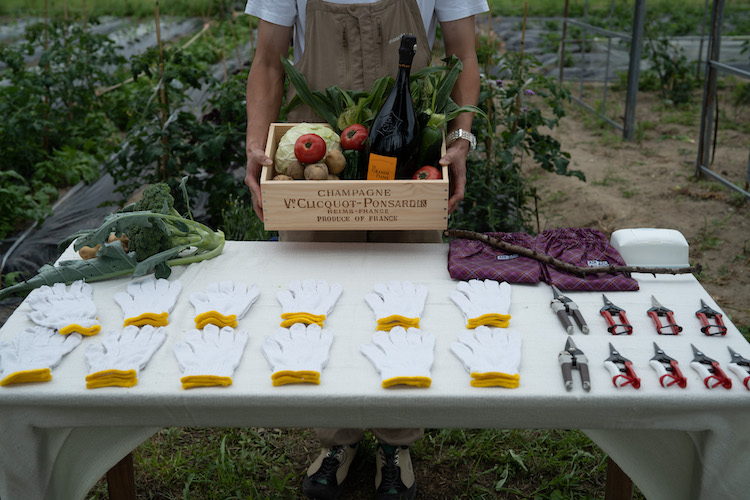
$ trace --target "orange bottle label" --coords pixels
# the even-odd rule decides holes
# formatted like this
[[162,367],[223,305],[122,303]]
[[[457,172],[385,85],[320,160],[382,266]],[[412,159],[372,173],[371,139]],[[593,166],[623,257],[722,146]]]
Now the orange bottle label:
[[397,164],[397,158],[384,156],[371,153],[369,157],[367,175],[367,180],[391,180],[395,179],[396,168]]

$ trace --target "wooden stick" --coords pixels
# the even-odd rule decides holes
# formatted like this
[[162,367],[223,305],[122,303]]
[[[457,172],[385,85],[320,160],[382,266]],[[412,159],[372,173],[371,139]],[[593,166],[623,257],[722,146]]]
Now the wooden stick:
[[674,274],[701,273],[702,267],[699,263],[694,266],[676,268],[672,267],[611,266],[585,268],[573,265],[537,251],[520,246],[511,244],[485,234],[467,230],[444,230],[445,236],[450,237],[477,240],[504,251],[527,257],[552,266],[558,269],[580,277],[585,277],[589,275],[603,273],[607,274],[626,273]]

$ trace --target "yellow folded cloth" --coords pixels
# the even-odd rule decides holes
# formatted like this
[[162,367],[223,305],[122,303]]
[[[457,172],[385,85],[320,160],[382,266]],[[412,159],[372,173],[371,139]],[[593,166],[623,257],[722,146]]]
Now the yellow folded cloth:
[[0,386],[4,386],[17,383],[38,382],[46,382],[52,379],[50,368],[41,368],[38,369],[19,371],[9,374],[0,381]]
[[147,312],[138,316],[125,319],[123,326],[127,326],[131,325],[140,327],[146,325],[151,325],[156,327],[161,326],[166,326],[168,323],[168,312],[156,313]]
[[515,388],[519,387],[520,375],[518,374],[512,375],[499,372],[487,372],[483,373],[471,372],[472,381],[469,384],[474,387],[491,387],[496,386],[510,388]]
[[282,370],[272,374],[272,380],[273,386],[278,386],[295,383],[310,383],[318,385],[320,384],[320,373],[316,371],[305,370],[301,371]]
[[237,318],[234,314],[226,316],[216,311],[207,311],[207,312],[200,314],[195,317],[196,329],[203,329],[206,325],[211,324],[215,325],[221,328],[228,326],[233,328],[237,327]]
[[122,387],[131,387],[137,384],[137,373],[135,369],[127,370],[108,369],[90,374],[86,376],[87,388],[91,389],[95,388],[115,386]]
[[479,326],[492,326],[506,328],[509,326],[510,315],[506,315],[494,313],[488,313],[490,314],[485,314],[476,318],[472,318],[467,321],[467,328],[474,329]]
[[233,385],[231,377],[227,377],[212,375],[191,375],[182,377],[181,381],[183,389],[188,389],[198,387],[225,386]]
[[282,313],[281,317],[283,321],[280,324],[281,327],[287,328],[296,323],[302,323],[308,325],[315,324],[323,328],[323,323],[327,316],[323,314],[317,315],[304,312],[299,312],[297,313]]
[[409,318],[399,315],[391,315],[377,320],[377,325],[376,330],[381,331],[389,331],[396,326],[400,326],[406,328],[419,328],[419,318]]
[[87,328],[77,324],[70,324],[58,330],[61,335],[67,335],[74,332],[80,333],[81,335],[88,336],[92,336],[97,334],[101,331],[101,326],[97,324]]
[[418,387],[431,387],[431,378],[423,376],[399,376],[387,379],[382,381],[382,387],[387,388],[396,385],[408,385]]

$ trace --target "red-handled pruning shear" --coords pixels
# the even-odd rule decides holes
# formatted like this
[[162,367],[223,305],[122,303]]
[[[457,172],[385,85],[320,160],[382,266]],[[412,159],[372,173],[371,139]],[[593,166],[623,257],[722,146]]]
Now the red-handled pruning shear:
[[[694,313],[699,319],[702,325],[701,330],[706,336],[726,335],[727,329],[723,321],[722,314],[708,306],[701,298],[701,308]],[[713,319],[716,323],[712,324],[708,320]]]
[[655,355],[649,361],[651,365],[655,370],[659,377],[659,381],[662,386],[666,388],[676,384],[679,388],[685,388],[687,384],[687,379],[682,373],[678,366],[678,362],[673,358],[669,356],[654,342]]
[[[603,294],[602,295],[604,306],[600,309],[600,313],[605,319],[609,325],[607,331],[613,335],[619,335],[624,334],[631,335],[633,330],[625,314],[625,310],[615,305]],[[615,323],[614,316],[617,316],[619,323]]]
[[728,365],[731,370],[740,378],[747,389],[750,389],[750,361],[739,354],[730,347],[728,347],[732,360]]
[[614,347],[611,343],[609,343],[610,355],[604,362],[609,371],[612,376],[612,381],[615,386],[619,388],[628,385],[632,385],[637,390],[640,386],[640,378],[638,378],[632,366],[632,362],[628,359],[622,356]]
[[691,366],[702,376],[705,386],[710,389],[720,385],[727,389],[732,388],[732,382],[721,369],[717,361],[707,356],[692,344],[691,345],[694,354],[694,358],[691,362]]
[[[653,295],[651,296],[652,306],[647,312],[648,316],[651,317],[656,327],[657,332],[661,335],[677,335],[682,331],[682,327],[676,324],[674,317],[673,311],[661,305]],[[660,320],[662,316],[667,318],[667,324],[663,325]]]
[[559,353],[558,360],[561,368],[566,389],[568,391],[572,390],[573,386],[572,375],[572,370],[575,369],[579,370],[581,375],[582,386],[585,391],[590,391],[590,379],[587,358],[583,352],[575,346],[572,338],[568,338],[564,350]]
[[573,327],[568,316],[572,316],[583,334],[589,334],[589,329],[576,303],[568,297],[562,294],[556,286],[552,285],[554,297],[550,304],[551,308],[557,315],[561,323],[569,334],[573,334]]

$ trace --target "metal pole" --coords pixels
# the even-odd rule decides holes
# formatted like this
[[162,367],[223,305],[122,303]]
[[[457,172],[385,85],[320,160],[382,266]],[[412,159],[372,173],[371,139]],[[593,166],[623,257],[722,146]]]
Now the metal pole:
[[[606,115],[606,109],[607,91],[609,82],[610,62],[611,57],[612,37],[608,37],[605,70],[604,83],[602,91],[601,115]],[[613,16],[615,8],[615,4],[614,0],[611,0],[610,9],[608,29],[612,31]]]
[[713,124],[713,117],[717,93],[718,70],[713,65],[713,61],[719,61],[720,56],[721,34],[724,0],[714,0],[712,12],[710,37],[707,58],[702,110],[700,124],[700,131],[696,175],[699,179],[702,174],[701,166],[708,167],[710,160],[711,140]]
[[559,79],[561,83],[564,81],[565,49],[565,45],[567,30],[567,23],[569,8],[569,0],[565,0],[563,19],[562,33],[560,45],[559,75]]
[[646,0],[636,0],[635,5],[631,43],[626,100],[624,118],[623,135],[626,140],[632,141],[635,129],[635,115],[638,87],[644,30],[646,7]]

